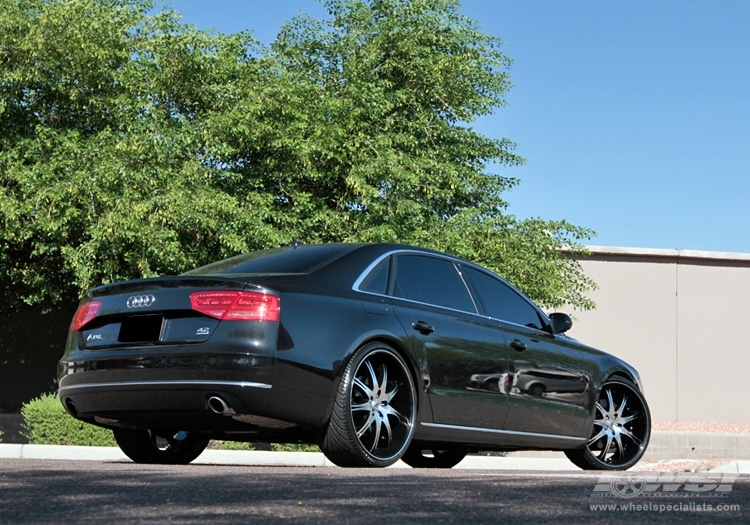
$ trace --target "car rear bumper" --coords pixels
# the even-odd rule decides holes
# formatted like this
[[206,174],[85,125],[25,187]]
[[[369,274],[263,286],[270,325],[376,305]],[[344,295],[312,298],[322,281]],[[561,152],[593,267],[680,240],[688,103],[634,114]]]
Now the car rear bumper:
[[305,390],[304,383],[288,385],[274,383],[276,363],[274,358],[233,354],[215,355],[181,354],[172,350],[170,354],[108,358],[65,359],[59,363],[59,399],[73,417],[107,426],[130,426],[156,428],[160,425],[195,431],[240,430],[260,426],[266,428],[288,428],[293,426],[320,427],[325,423],[331,400],[329,396]]

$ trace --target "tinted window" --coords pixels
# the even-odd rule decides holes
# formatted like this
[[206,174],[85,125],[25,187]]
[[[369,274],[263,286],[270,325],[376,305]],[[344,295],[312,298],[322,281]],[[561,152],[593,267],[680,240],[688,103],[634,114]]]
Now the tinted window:
[[461,277],[452,262],[432,257],[415,255],[399,255],[397,260],[394,296],[424,303],[446,307],[458,310],[476,313],[473,301]]
[[509,285],[488,274],[472,268],[464,267],[464,270],[477,288],[489,315],[494,318],[525,326],[541,329],[541,321],[537,310],[523,297]]
[[189,271],[185,275],[243,274],[296,273],[308,273],[357,248],[357,245],[338,244],[340,245],[316,245],[278,248],[252,252],[214,263]]
[[385,294],[387,290],[390,258],[387,257],[376,266],[363,280],[358,288],[362,291],[380,294]]

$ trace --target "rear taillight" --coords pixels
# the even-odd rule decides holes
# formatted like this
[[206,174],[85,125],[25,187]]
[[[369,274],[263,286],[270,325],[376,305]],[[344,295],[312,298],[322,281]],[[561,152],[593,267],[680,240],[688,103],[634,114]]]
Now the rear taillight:
[[190,297],[192,309],[209,316],[222,320],[252,320],[277,322],[279,318],[279,301],[278,297],[264,293],[243,291],[205,291],[192,293]]
[[84,303],[79,306],[70,325],[69,331],[72,332],[78,331],[97,316],[102,303],[99,301],[93,301]]

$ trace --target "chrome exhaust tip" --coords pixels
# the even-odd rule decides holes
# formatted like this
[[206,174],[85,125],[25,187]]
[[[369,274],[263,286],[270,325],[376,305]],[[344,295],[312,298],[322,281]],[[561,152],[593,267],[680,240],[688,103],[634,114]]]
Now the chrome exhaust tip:
[[208,408],[213,412],[220,415],[230,416],[235,414],[235,412],[228,404],[223,398],[217,395],[211,395],[207,401]]

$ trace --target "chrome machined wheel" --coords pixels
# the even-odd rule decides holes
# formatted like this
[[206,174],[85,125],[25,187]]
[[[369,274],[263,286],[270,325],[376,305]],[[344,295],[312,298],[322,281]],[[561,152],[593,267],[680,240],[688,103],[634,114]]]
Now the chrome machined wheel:
[[624,470],[636,464],[644,454],[649,441],[651,428],[650,413],[644,397],[637,387],[627,380],[615,378],[606,382],[601,389],[595,410],[592,435],[584,449],[566,451],[566,455],[578,466],[585,469],[610,470]]
[[404,359],[390,346],[379,343],[363,346],[352,358],[342,379],[337,398],[326,435],[321,447],[331,461],[340,466],[387,466],[397,461],[406,450],[411,440],[416,414],[416,393],[410,371]]

